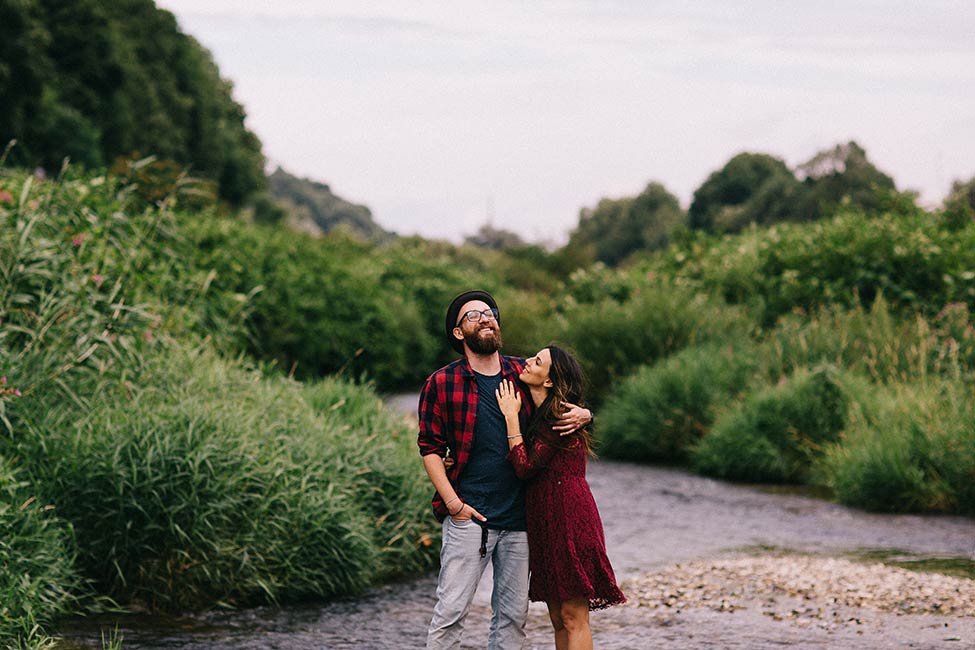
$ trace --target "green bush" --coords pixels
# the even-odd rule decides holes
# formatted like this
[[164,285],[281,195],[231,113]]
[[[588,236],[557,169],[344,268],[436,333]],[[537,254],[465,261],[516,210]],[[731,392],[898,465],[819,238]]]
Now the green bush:
[[652,366],[645,366],[616,385],[599,415],[600,453],[605,456],[635,461],[686,462],[689,458],[690,449],[710,428],[719,409],[731,401],[748,384],[755,369],[754,352],[752,346],[738,347],[711,344],[685,349]]
[[49,624],[54,618],[67,612],[73,604],[71,591],[78,581],[74,570],[71,531],[29,484],[19,478],[8,461],[0,455],[0,572],[0,645],[27,646],[29,640],[38,638],[37,628]]
[[859,302],[868,306],[882,293],[897,311],[911,310],[933,315],[949,302],[975,303],[975,228],[972,224],[957,230],[944,229],[937,220],[911,210],[908,214],[889,214],[873,217],[854,212],[841,213],[834,218],[809,224],[779,225],[766,229],[753,229],[740,236],[689,238],[685,243],[647,261],[644,267],[723,296],[728,302],[752,304],[762,310],[762,322],[767,326],[796,309],[807,311],[826,304],[851,306]]
[[635,289],[631,299],[621,303],[611,299],[604,299],[596,303],[577,303],[570,301],[564,306],[556,328],[559,338],[575,350],[591,382],[591,397],[597,402],[608,393],[617,382],[641,365],[651,364],[687,346],[709,342],[721,342],[748,339],[752,323],[743,310],[726,305],[721,301],[701,293],[688,292],[682,288],[659,281],[648,281]]
[[249,225],[226,219],[187,224],[187,236],[194,249],[191,264],[211,271],[211,287],[219,293],[238,295],[249,302],[246,318],[247,340],[239,346],[258,358],[275,361],[282,371],[307,379],[342,371],[355,378],[364,371],[383,386],[394,386],[406,380],[416,380],[416,366],[425,360],[413,342],[426,336],[421,315],[409,302],[387,292],[380,284],[381,269],[370,247],[342,237],[317,239],[270,227]]
[[716,421],[713,428],[693,450],[693,465],[697,471],[716,477],[743,481],[801,483],[809,478],[811,466],[822,453],[825,445],[836,441],[844,425],[849,399],[836,369],[823,367],[812,371],[801,369],[778,385],[765,388],[747,396],[739,410],[728,411]]

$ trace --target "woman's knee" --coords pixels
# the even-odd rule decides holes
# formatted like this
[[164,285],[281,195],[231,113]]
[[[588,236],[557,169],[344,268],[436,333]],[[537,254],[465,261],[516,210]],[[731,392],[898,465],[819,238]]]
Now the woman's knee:
[[548,611],[551,623],[555,631],[558,632],[566,628],[565,627],[561,613],[561,603],[548,603]]
[[573,601],[562,603],[559,614],[562,625],[571,632],[587,628],[589,624],[589,614],[588,603],[584,601]]

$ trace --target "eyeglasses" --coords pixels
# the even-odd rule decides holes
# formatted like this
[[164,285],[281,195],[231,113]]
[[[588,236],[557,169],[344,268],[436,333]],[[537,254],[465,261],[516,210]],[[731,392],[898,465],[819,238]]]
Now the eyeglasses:
[[460,325],[461,321],[466,319],[467,321],[476,322],[482,318],[490,320],[497,320],[499,316],[498,310],[494,309],[487,309],[485,310],[470,310],[463,314],[461,319],[459,319],[457,324]]

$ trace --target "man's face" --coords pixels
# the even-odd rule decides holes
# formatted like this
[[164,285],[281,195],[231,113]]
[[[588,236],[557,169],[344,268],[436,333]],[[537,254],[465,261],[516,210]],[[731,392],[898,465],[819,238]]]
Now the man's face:
[[502,346],[500,327],[493,315],[484,315],[484,312],[490,312],[491,307],[481,300],[473,300],[464,304],[459,312],[457,326],[454,331],[455,336],[459,333],[472,352],[479,355],[490,355],[500,350]]

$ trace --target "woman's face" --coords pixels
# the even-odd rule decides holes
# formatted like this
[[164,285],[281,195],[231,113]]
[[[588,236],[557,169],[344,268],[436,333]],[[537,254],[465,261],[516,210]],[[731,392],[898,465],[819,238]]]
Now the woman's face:
[[552,385],[549,375],[551,364],[551,355],[549,349],[545,348],[538,352],[535,356],[526,359],[525,367],[520,376],[521,381],[529,386],[540,386],[551,387]]

